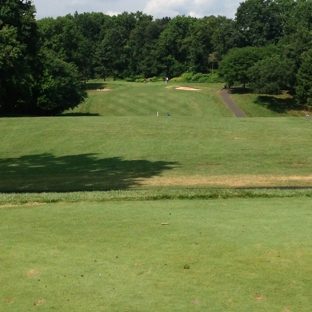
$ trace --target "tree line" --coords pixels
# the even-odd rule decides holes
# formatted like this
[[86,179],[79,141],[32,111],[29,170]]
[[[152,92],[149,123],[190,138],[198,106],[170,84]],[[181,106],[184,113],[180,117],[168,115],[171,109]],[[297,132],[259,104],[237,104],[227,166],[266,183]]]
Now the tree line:
[[110,16],[99,12],[70,14],[53,18],[35,19],[35,4],[30,0],[0,0],[0,114],[56,115],[79,104],[86,96],[84,82],[92,78],[108,78],[134,80],[157,77],[177,77],[189,72],[188,78],[200,73],[208,74],[216,70],[227,85],[246,84],[256,92],[263,93],[278,93],[285,89],[293,90],[298,102],[303,105],[312,105],[312,2],[308,0],[247,0],[239,4],[234,20],[223,16],[206,16],[202,18],[180,16],[155,19],[151,16],[138,11],[134,13],[124,12],[116,16]]

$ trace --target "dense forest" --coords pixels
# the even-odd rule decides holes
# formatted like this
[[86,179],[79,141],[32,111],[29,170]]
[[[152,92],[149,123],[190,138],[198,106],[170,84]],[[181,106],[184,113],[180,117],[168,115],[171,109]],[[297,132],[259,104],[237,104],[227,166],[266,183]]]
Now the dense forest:
[[312,106],[312,0],[247,0],[239,4],[234,20],[221,16],[208,16],[201,18],[183,16],[167,17],[156,19],[141,12],[130,13],[125,12],[116,16],[109,16],[102,13],[77,13],[55,18],[36,19],[35,3],[29,0],[0,0],[0,114],[56,115],[79,104],[86,96],[84,84],[90,78],[103,78],[126,79],[132,81],[148,79],[160,79],[184,76],[187,81],[206,81],[211,75],[229,85],[248,85],[254,92],[276,94],[286,89],[291,91],[295,96],[297,103],[303,107]]

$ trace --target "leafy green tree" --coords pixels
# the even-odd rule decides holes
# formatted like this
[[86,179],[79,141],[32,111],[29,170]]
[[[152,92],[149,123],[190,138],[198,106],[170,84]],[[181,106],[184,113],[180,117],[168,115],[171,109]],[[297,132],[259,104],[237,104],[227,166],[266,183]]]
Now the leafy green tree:
[[38,48],[37,41],[38,36],[37,31],[37,25],[34,17],[35,9],[31,1],[15,0],[0,0],[0,92],[0,112],[5,113],[18,113],[26,110],[29,104],[32,100],[32,86],[36,72],[35,66]]
[[121,26],[109,29],[105,37],[99,46],[96,53],[97,57],[97,70],[101,77],[110,76],[114,77],[114,79],[118,77],[124,77],[125,73],[128,69],[128,65],[130,52],[130,47],[127,45],[126,30]]
[[213,35],[215,31],[218,26],[218,20],[215,16],[210,16],[200,19],[196,20],[190,27],[189,35],[188,58],[188,71],[198,73],[205,73],[209,72],[209,64],[211,64],[211,58],[209,61],[209,55],[211,55],[213,51]]
[[283,22],[282,13],[279,6],[276,1],[272,0],[245,0],[247,1],[241,2],[237,10],[235,20],[237,29],[240,34],[240,41],[239,47],[250,46],[264,46],[270,43],[277,43],[283,33]]
[[24,47],[17,39],[17,28],[10,26],[4,26],[0,31],[0,75],[1,79],[0,90],[0,111],[14,113],[23,95],[29,98],[29,95],[22,85],[26,85],[29,75],[29,68],[24,62]]
[[46,50],[41,51],[41,64],[43,71],[37,82],[36,95],[37,96],[36,107],[33,112],[34,114],[49,115],[56,115],[68,109],[73,108],[82,102],[86,96],[85,88],[81,81],[81,79],[76,66],[72,63],[68,63],[57,58],[54,53]]
[[267,47],[259,48],[253,47],[237,48],[230,50],[220,63],[219,72],[225,80],[228,85],[240,84],[244,85],[250,81],[249,74],[248,76],[249,69],[255,65],[255,63],[263,59],[271,54],[276,48],[273,46],[269,46]]
[[88,41],[85,39],[75,23],[70,17],[57,17],[56,19],[50,18],[45,18],[38,21],[41,42],[41,46],[45,49],[53,51],[56,56],[68,63],[74,63],[77,67],[80,74],[83,79],[87,80],[89,71],[89,50]]
[[293,33],[285,35],[280,41],[278,45],[280,50],[281,55],[291,61],[295,64],[291,85],[296,86],[296,75],[305,57],[307,51],[312,48],[312,32],[304,28],[300,28]]
[[136,22],[135,28],[132,31],[127,42],[130,52],[128,66],[128,75],[132,77],[143,74],[146,77],[148,77],[150,72],[149,56],[153,48],[153,44],[155,40],[152,33],[150,31],[150,27],[152,23],[152,16],[144,14],[141,12],[136,12],[135,16]]
[[[142,74],[146,77],[158,76],[162,75],[163,71],[162,67],[160,67],[158,62],[159,56],[158,52],[159,44],[158,46],[159,39],[162,33],[166,28],[171,19],[167,17],[168,18],[157,19],[147,24],[144,30],[145,36],[145,45],[141,49],[142,57],[139,58],[137,65],[137,74]],[[137,45],[137,51],[141,48]]]
[[257,62],[249,69],[248,73],[249,83],[249,87],[252,88],[255,93],[270,94],[279,94],[283,90],[289,88],[294,74],[295,66],[294,61],[284,58],[279,55],[273,55]]
[[312,107],[312,65],[311,67],[312,61],[312,49],[310,49],[305,55],[304,60],[298,72],[297,77],[296,96],[297,102],[301,104],[306,104],[310,107]]
[[286,35],[292,34],[302,29],[312,30],[312,2],[309,0],[296,0],[298,1],[290,0],[278,0],[278,4],[282,9],[284,21],[283,26],[283,34]]
[[106,30],[109,26],[111,22],[111,17],[102,13],[93,12],[91,13],[85,13],[79,14],[76,11],[73,16],[69,15],[65,16],[72,20],[75,24],[78,30],[83,37],[83,46],[85,50],[83,58],[82,70],[84,74],[85,79],[91,78],[95,77],[96,55],[97,47],[99,46],[105,35]]
[[157,55],[157,59],[159,71],[163,76],[167,76],[172,77],[180,75],[187,70],[187,62],[189,51],[189,34],[191,25],[197,20],[191,17],[177,16],[171,20],[165,30],[161,34],[158,41]]
[[212,37],[213,49],[220,57],[228,53],[228,51],[234,48],[241,47],[239,46],[240,38],[240,34],[237,30],[235,20],[227,18],[223,16],[217,16],[217,24]]

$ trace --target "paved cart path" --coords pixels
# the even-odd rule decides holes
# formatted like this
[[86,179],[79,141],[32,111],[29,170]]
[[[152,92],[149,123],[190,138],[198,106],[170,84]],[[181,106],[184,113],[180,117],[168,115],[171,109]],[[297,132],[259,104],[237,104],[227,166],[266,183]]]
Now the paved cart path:
[[220,96],[223,101],[233,113],[236,116],[234,117],[243,118],[247,117],[247,116],[236,104],[231,97],[228,89],[222,89],[220,92]]

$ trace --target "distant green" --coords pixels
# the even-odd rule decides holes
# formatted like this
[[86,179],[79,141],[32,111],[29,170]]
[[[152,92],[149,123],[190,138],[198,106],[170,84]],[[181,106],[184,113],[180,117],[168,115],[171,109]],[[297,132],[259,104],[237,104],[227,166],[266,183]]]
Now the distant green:
[[[222,88],[222,84],[200,84],[196,83],[184,84],[170,83],[166,84],[162,82],[131,83],[122,81],[111,81],[105,82],[98,80],[88,83],[89,96],[84,103],[72,110],[66,111],[65,115],[71,114],[75,115],[82,114],[88,115],[115,116],[156,116],[158,111],[159,116],[164,116],[168,113],[174,116],[215,117],[228,117],[232,116],[231,112],[228,110],[218,95],[218,91]],[[176,90],[180,86],[187,86],[198,91]]]

